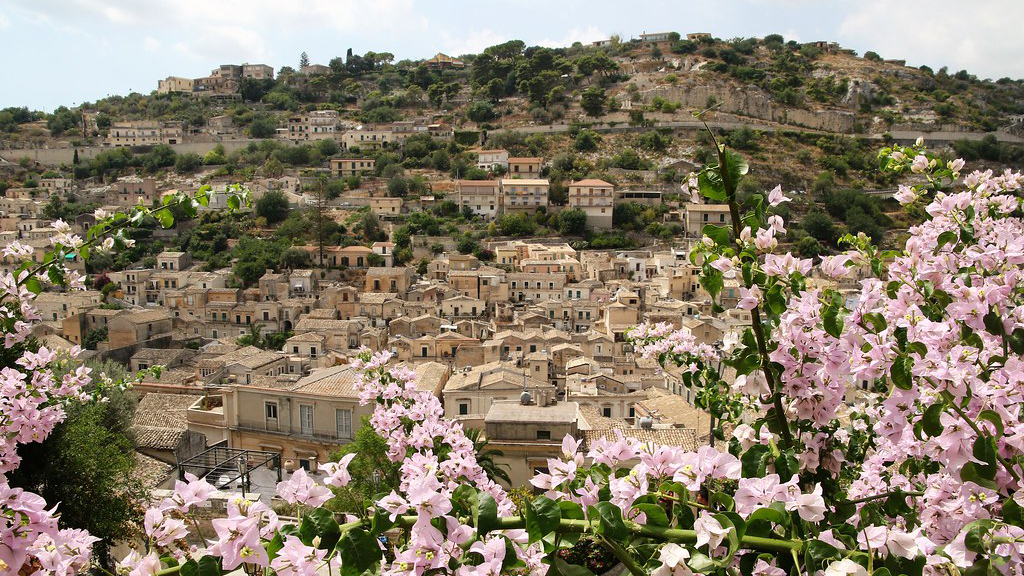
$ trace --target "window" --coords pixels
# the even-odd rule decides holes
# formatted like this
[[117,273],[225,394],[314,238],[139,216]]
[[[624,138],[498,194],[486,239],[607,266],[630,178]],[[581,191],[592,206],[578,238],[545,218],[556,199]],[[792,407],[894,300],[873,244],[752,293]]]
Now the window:
[[612,409],[609,407],[603,407],[602,410],[602,416],[610,418],[612,414]]
[[275,402],[265,402],[265,413],[266,419],[271,420],[271,419],[276,420],[278,419],[278,404]]
[[352,434],[352,410],[348,409],[336,409],[336,418],[337,434],[339,438],[351,438]]
[[297,346],[293,346],[293,354],[299,354],[299,347]]
[[267,311],[263,311],[263,320],[269,320],[269,312]]
[[303,435],[312,435],[313,431],[313,405],[300,405],[300,433]]
[[469,404],[467,403],[460,403],[459,406],[459,415],[468,415],[469,413]]
[[310,357],[312,358],[316,358],[317,356],[317,349],[315,346],[311,346],[310,349]]
[[536,433],[537,440],[551,440],[551,434],[549,430],[538,430]]

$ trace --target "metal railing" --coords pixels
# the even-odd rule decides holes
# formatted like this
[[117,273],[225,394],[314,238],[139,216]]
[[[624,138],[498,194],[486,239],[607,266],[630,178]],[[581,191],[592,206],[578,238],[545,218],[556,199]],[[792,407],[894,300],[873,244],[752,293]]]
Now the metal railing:
[[319,428],[310,428],[302,426],[290,426],[278,420],[268,419],[264,420],[239,420],[231,428],[243,431],[250,431],[315,440],[333,443],[346,443],[352,440],[352,434],[340,435],[337,430],[331,430]]

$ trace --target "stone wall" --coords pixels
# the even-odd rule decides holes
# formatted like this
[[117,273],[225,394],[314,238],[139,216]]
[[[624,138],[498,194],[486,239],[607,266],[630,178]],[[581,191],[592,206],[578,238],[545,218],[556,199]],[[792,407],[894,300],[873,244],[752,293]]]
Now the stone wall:
[[[45,165],[58,166],[63,164],[72,165],[75,150],[77,150],[80,160],[92,159],[101,152],[114,149],[117,147],[105,146],[86,146],[75,148],[41,148],[19,149],[6,149],[0,150],[0,158],[16,164],[23,157]],[[218,145],[222,145],[227,153],[247,147],[251,142],[259,142],[259,140],[248,139],[228,140],[217,142],[194,142],[170,145],[177,153],[195,152],[201,156],[212,150]]]
[[711,97],[717,104],[720,111],[778,123],[825,131],[843,133],[853,133],[857,120],[854,113],[834,110],[809,110],[787,107],[779,104],[760,88],[754,87],[735,88],[731,87],[697,84],[686,84],[677,86],[659,86],[642,92],[641,95],[645,103],[650,103],[654,97],[659,96],[671,102],[679,103],[685,108],[704,109]]

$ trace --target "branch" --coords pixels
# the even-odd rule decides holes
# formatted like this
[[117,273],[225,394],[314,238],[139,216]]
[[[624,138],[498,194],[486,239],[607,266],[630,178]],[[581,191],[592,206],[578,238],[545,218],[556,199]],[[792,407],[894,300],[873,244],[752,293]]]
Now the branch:
[[[785,447],[792,447],[794,443],[792,433],[785,415],[775,375],[771,369],[767,346],[767,342],[760,312],[760,303],[751,308],[752,328],[754,333],[761,362],[761,367],[765,374],[767,385],[771,393],[773,406],[775,410],[775,417],[780,429]],[[702,120],[715,145],[718,158],[718,168],[727,197],[733,231],[733,236],[739,254],[744,250],[740,240],[741,228],[741,220],[736,195],[736,183],[731,181],[726,166],[726,159],[723,147],[718,144],[713,132],[708,126],[706,122]]]

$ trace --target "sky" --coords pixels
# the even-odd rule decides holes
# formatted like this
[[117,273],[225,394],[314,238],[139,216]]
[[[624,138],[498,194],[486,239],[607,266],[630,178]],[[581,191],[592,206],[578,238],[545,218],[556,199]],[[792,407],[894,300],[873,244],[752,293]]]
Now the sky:
[[439,51],[452,55],[480,52],[485,47],[517,38],[529,45],[562,46],[605,39],[614,33],[625,39],[647,32],[709,32],[719,38],[762,37],[775,32],[796,41],[830,40],[862,53],[872,49],[884,58],[906,58],[908,65],[948,66],[951,73],[963,68],[981,78],[1024,78],[1024,37],[1019,28],[1024,16],[1023,0],[856,0],[511,0],[1,0],[0,5],[0,45],[5,53],[0,74],[0,107],[20,106],[49,111],[60,105],[74,106],[114,94],[155,91],[158,79],[170,76],[201,77],[220,64],[249,62],[297,68],[300,52],[307,52],[312,63],[324,64],[352,48],[355,53],[392,52],[397,60],[429,58]]

